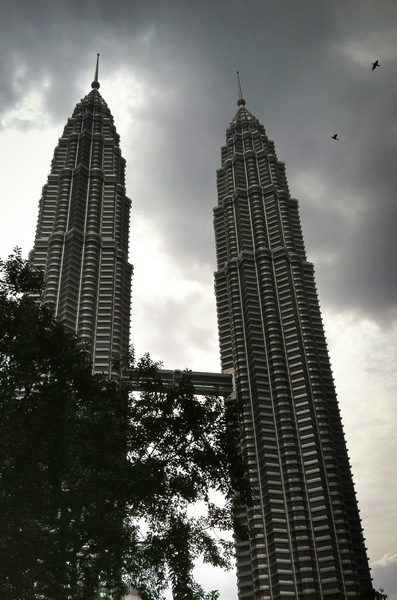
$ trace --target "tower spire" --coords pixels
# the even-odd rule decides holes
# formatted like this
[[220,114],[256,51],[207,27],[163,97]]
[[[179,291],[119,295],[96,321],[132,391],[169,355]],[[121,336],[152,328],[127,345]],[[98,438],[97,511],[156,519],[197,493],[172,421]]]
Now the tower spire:
[[92,88],[95,89],[99,89],[100,85],[98,79],[99,62],[99,58],[100,54],[98,52],[97,56],[96,67],[95,71],[94,80],[91,85]]
[[239,98],[237,102],[237,105],[240,106],[245,106],[246,103],[243,97],[242,92],[241,84],[240,80],[239,71],[237,71],[238,88]]

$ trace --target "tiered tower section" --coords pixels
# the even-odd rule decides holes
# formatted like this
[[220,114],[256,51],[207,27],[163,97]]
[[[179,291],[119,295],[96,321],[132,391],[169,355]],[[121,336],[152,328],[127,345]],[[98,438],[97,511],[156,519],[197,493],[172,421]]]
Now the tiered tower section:
[[251,531],[246,539],[237,540],[239,600],[337,600],[358,598],[361,591],[372,586],[362,531],[323,328],[312,266],[306,259],[297,201],[290,196],[283,163],[277,160],[274,143],[267,138],[264,127],[245,107],[245,101],[240,97],[238,111],[229,128],[221,154],[222,165],[217,173],[218,205],[214,210],[217,262],[215,281],[222,370],[234,373],[237,393],[246,401],[243,445],[248,461],[251,481],[256,494],[255,504],[241,517],[247,519]]
[[129,215],[131,203],[125,192],[125,161],[121,155],[118,136],[110,110],[98,90],[97,69],[91,92],[77,104],[72,116],[68,121],[54,153],[49,178],[42,192],[35,243],[29,258],[33,267],[43,269],[45,273],[44,299],[53,303],[56,313],[68,327],[80,335],[92,357],[95,372],[112,374],[112,360],[127,353],[129,345],[131,277],[132,267],[128,261]]

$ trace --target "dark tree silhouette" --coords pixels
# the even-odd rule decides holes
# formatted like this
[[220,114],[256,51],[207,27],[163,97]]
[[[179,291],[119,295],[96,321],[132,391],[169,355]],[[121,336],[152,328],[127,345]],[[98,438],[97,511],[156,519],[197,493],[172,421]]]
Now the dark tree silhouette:
[[[178,386],[163,387],[154,379],[159,366],[146,355],[137,363],[127,364],[131,378],[139,380],[142,390],[139,395],[129,393],[130,380],[112,381],[92,374],[91,365],[83,346],[53,315],[52,308],[41,300],[42,275],[32,271],[17,250],[7,261],[0,261],[0,596],[2,600],[94,600],[101,598],[119,600],[130,586],[138,589],[143,600],[158,600],[169,583],[175,600],[217,598],[216,592],[206,595],[193,578],[194,560],[200,556],[211,564],[228,567],[232,551],[231,544],[217,534],[232,527],[238,504],[250,498],[244,474],[244,465],[237,449],[240,409],[236,403],[217,398],[195,398],[187,373]],[[227,499],[222,509],[209,501],[212,489],[222,492]],[[194,517],[188,507],[199,500],[204,512]]]
[[385,592],[383,588],[378,589],[380,590],[371,589],[364,591],[360,596],[360,600],[387,600],[388,596]]

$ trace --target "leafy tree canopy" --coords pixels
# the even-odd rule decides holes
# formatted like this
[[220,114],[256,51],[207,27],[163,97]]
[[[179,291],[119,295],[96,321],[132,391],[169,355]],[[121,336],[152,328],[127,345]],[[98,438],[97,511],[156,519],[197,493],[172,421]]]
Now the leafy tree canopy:
[[[187,373],[178,386],[164,387],[154,380],[159,367],[146,355],[137,364],[129,362],[130,378],[140,381],[142,391],[139,395],[130,393],[130,379],[111,381],[92,373],[91,364],[82,344],[53,314],[53,308],[41,300],[42,274],[32,271],[18,249],[5,261],[0,261],[0,597],[4,600],[75,600],[122,599],[129,586],[137,588],[143,600],[159,600],[169,584],[175,600],[195,600],[218,597],[216,591],[206,595],[193,578],[194,561],[200,556],[209,563],[228,568],[233,548],[218,535],[234,526],[234,511],[249,499],[249,492],[236,442],[239,436],[239,408],[236,403],[217,398],[195,398]],[[221,509],[210,501],[210,490],[218,490],[226,497],[226,503]],[[197,517],[189,507],[197,502],[204,508]]]
[[371,588],[371,589],[363,591],[360,596],[360,600],[387,600],[388,596],[385,592],[383,588],[381,588],[377,590]]

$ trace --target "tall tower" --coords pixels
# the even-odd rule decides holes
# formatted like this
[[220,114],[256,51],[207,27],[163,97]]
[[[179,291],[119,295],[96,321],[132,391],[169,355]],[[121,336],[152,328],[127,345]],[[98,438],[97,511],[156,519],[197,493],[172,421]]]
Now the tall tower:
[[121,155],[118,136],[110,110],[99,92],[98,59],[91,92],[76,105],[72,116],[68,120],[55,151],[48,180],[42,191],[35,241],[30,260],[33,267],[43,269],[45,273],[44,299],[53,303],[56,313],[68,327],[80,335],[92,357],[95,372],[112,373],[112,359],[126,353],[129,347],[131,267],[128,260],[129,215],[131,203],[125,192],[125,161]]
[[277,160],[273,142],[268,139],[264,128],[246,108],[240,89],[239,108],[226,133],[226,143],[221,150],[221,167],[217,172],[218,205],[214,210],[217,263],[215,282],[222,372],[234,372],[236,390],[245,403],[243,448],[247,456],[251,482],[256,495],[254,503],[242,516],[248,523],[250,532],[246,539],[237,539],[237,563],[239,600],[337,600],[358,598],[362,591],[372,586],[361,525],[317,296],[312,265],[306,258],[297,201],[290,196],[283,163]]

